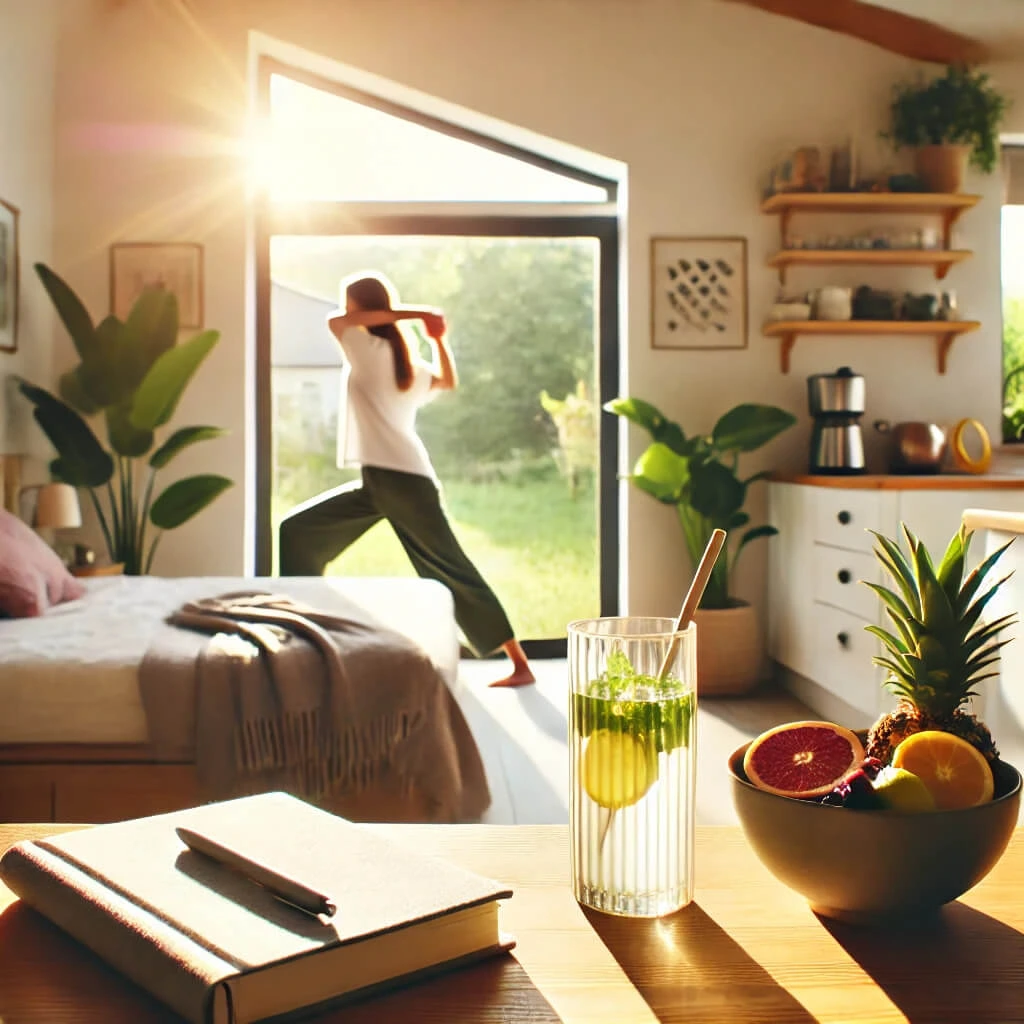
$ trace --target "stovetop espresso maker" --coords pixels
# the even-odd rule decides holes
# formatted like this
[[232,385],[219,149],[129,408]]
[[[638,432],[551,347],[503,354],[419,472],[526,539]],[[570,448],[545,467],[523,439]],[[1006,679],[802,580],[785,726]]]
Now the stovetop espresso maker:
[[856,374],[847,366],[842,366],[835,373],[811,375],[807,380],[809,412],[814,419],[810,448],[809,469],[812,474],[835,475],[852,475],[865,473],[865,459],[862,433],[859,421],[865,410],[865,382],[863,376]]

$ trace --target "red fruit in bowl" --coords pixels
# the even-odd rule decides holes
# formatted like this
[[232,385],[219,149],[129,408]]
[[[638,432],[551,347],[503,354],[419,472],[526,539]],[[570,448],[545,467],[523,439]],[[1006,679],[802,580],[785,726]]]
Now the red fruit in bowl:
[[748,745],[743,760],[743,768],[748,780],[759,788],[778,795],[800,799],[817,800],[831,792],[838,783],[864,761],[864,751],[861,742],[853,732],[830,722],[802,721],[780,725],[763,733]]
[[876,776],[881,766],[877,769],[873,766],[859,767],[842,779],[832,791],[821,800],[823,804],[834,805],[857,810],[880,809],[885,805],[874,789],[870,772],[874,771]]

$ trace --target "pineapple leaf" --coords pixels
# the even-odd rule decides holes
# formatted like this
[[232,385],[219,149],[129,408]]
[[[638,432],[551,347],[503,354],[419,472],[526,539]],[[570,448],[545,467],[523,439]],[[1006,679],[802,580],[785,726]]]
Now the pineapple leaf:
[[967,608],[961,613],[961,619],[963,635],[968,635],[980,618],[982,611],[999,589],[1012,575],[1011,573],[997,582],[980,596]]
[[1001,556],[1014,541],[1010,540],[991,554],[970,573],[961,589],[957,602],[957,612],[962,615],[968,607],[981,585],[985,577]]
[[[891,674],[886,679],[883,685],[892,693],[910,699],[914,692],[913,686],[897,675]],[[873,662],[883,668],[887,667],[883,659],[873,659]]]
[[876,556],[888,572],[898,584],[908,604],[915,608],[916,613],[920,614],[920,606],[914,579],[914,574],[898,545],[890,539],[875,531],[871,531],[880,545],[875,551]]
[[897,658],[904,658],[913,652],[908,650],[898,639],[883,628],[883,627],[872,624],[864,627],[867,632],[871,633],[882,641],[883,645]]
[[1011,640],[1007,639],[991,645],[983,650],[978,652],[966,665],[968,680],[969,683],[974,684],[973,675],[978,671],[999,660],[998,651],[1007,645]]
[[965,561],[972,535],[962,524],[960,528],[950,541],[936,574],[939,581],[950,602],[955,605],[962,584]]
[[906,638],[909,648],[916,646],[916,633],[912,628],[911,623],[918,626],[922,625],[904,601],[891,590],[881,585],[865,581],[861,581],[878,595],[886,605],[891,617],[898,625],[903,624],[900,629],[901,634]]
[[912,676],[916,684],[924,688],[928,688],[928,668],[924,660],[913,654],[906,654],[905,658],[911,670]]
[[886,609],[888,615],[899,631],[902,642],[900,646],[900,653],[906,653],[916,651],[917,647],[916,639],[906,623],[890,609]]
[[997,672],[992,672],[978,677],[972,681],[976,683],[985,680],[992,678],[997,678],[1000,674]]
[[941,635],[946,633],[954,627],[955,618],[953,606],[939,582],[927,548],[910,533],[904,524],[904,529],[908,537],[913,539],[912,549],[917,582],[921,600],[921,619],[930,633]]
[[873,664],[887,669],[895,678],[901,686],[905,687],[908,685],[905,680],[906,670],[893,660],[882,656],[874,656],[872,659]]
[[972,686],[976,681],[976,673],[980,672],[985,669],[999,662],[1000,658],[997,653],[991,657],[979,661],[971,667],[971,673],[972,677],[971,682]]
[[957,652],[937,637],[926,633],[920,639],[918,643],[917,654],[929,665],[931,670],[940,670],[948,673],[951,663],[957,660]]
[[895,679],[891,678],[886,681],[885,686],[888,691],[896,696],[908,699],[913,692],[911,688]]
[[1016,612],[1010,612],[1000,618],[984,623],[969,634],[962,644],[962,648],[965,652],[969,653],[995,637],[1001,631],[1014,623],[1016,619]]
[[[960,648],[960,658],[965,664],[973,657],[984,650],[986,646],[996,639],[999,633],[1013,622],[1015,613],[1010,613],[1002,618],[984,626],[973,633],[963,643]],[[1009,642],[1008,638],[1004,643]]]

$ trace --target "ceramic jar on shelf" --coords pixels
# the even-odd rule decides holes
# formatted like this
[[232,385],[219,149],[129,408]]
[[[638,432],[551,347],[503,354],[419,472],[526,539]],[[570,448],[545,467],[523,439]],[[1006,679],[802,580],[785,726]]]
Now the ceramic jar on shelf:
[[830,286],[824,286],[811,293],[813,309],[813,318],[817,320],[837,321],[850,320],[852,316],[852,289],[848,287]]

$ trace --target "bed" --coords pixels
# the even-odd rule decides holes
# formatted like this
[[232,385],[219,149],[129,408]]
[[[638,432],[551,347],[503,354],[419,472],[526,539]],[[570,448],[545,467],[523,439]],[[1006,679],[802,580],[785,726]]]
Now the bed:
[[[410,638],[426,652],[449,687],[455,687],[460,647],[450,592],[438,582],[413,578],[176,578],[107,576],[83,580],[84,596],[55,605],[38,617],[0,620],[0,821],[110,821],[192,805],[201,800],[194,763],[158,761],[154,756],[139,690],[139,666],[154,633],[167,615],[186,601],[238,590],[269,590],[328,612],[343,612],[353,602],[369,616]],[[385,774],[370,789],[336,798],[331,809],[360,820],[439,821],[436,801]],[[474,820],[486,807],[485,801],[456,820]]]

